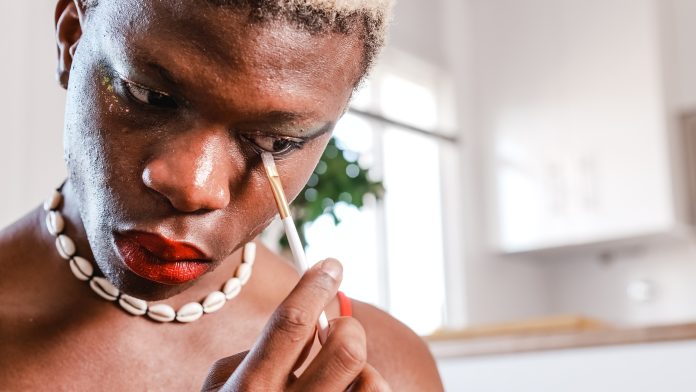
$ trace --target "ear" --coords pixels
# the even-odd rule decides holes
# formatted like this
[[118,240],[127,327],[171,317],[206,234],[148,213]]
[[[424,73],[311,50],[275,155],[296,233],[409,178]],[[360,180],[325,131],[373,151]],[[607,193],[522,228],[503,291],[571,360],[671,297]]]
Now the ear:
[[55,16],[56,39],[58,54],[57,79],[62,87],[67,89],[68,85],[69,77],[74,55],[79,41],[82,35],[82,23],[84,19],[84,10],[79,0],[59,0],[56,7]]

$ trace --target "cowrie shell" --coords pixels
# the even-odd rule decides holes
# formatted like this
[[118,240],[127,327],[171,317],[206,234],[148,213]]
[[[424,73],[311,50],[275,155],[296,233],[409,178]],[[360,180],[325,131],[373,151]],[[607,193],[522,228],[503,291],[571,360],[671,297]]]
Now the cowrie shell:
[[62,232],[65,224],[64,219],[61,213],[57,211],[49,211],[46,216],[46,226],[48,230],[51,235],[55,236]]
[[70,259],[70,268],[75,277],[80,280],[85,281],[89,280],[93,276],[94,269],[91,263],[87,260],[79,256],[75,256]]
[[100,296],[108,301],[112,301],[116,300],[119,294],[119,290],[113,286],[110,282],[105,279],[101,277],[94,277],[90,282],[90,287]]
[[214,291],[209,294],[205,299],[202,304],[203,310],[206,313],[212,313],[217,311],[221,309],[226,302],[226,297],[224,293],[220,291]]
[[184,323],[192,322],[198,320],[203,314],[203,307],[200,303],[196,302],[191,302],[181,307],[177,313],[176,318],[177,321]]
[[253,242],[249,242],[251,243],[247,243],[244,247],[243,258],[243,262],[248,264],[252,266],[254,262],[256,257],[256,244]]
[[225,295],[227,300],[230,300],[238,295],[241,290],[242,286],[241,282],[239,278],[232,278],[227,281],[223,287],[222,291]]
[[63,259],[68,260],[75,254],[76,248],[75,244],[72,239],[65,235],[59,235],[56,239],[56,247],[60,255]]
[[43,207],[45,211],[48,211],[56,209],[60,204],[62,200],[62,196],[61,193],[56,190],[54,190],[53,194],[45,201]]
[[156,321],[165,323],[173,321],[176,317],[176,313],[174,309],[170,306],[166,304],[157,304],[149,307],[147,314],[150,318]]
[[249,280],[251,276],[252,271],[252,267],[249,263],[243,262],[238,267],[235,275],[238,277],[242,285],[245,285]]
[[125,310],[135,316],[140,316],[146,314],[148,309],[147,302],[143,300],[136,298],[123,294],[119,299],[119,305]]

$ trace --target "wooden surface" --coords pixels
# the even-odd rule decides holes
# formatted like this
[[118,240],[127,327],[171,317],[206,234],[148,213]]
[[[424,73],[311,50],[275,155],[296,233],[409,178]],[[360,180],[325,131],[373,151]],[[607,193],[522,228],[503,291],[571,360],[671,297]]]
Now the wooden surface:
[[591,347],[616,345],[640,344],[657,342],[687,340],[696,340],[696,323],[689,324],[643,327],[602,327],[573,331],[559,331],[547,330],[543,332],[523,332],[504,334],[482,335],[471,337],[464,337],[456,338],[451,334],[449,339],[442,335],[426,338],[433,353],[438,358],[445,358],[518,353]]
[[516,335],[543,334],[566,332],[577,332],[581,331],[594,330],[607,327],[608,326],[600,321],[581,316],[565,315],[556,315],[533,319],[512,321],[503,323],[469,327],[462,330],[445,330],[438,331],[428,337],[429,341],[452,340],[456,340],[481,337],[485,337],[505,335]]

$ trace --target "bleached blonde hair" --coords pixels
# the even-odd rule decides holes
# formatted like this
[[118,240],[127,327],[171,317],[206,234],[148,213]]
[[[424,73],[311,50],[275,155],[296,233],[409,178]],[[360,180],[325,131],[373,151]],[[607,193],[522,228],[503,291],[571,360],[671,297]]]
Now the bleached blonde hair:
[[[386,41],[387,28],[391,19],[392,10],[395,0],[205,0],[211,4],[237,8],[248,13],[250,22],[262,22],[277,19],[282,19],[295,24],[299,27],[317,34],[326,32],[355,33],[361,34],[364,44],[363,73],[367,73]],[[80,0],[87,8],[96,6],[99,0]]]

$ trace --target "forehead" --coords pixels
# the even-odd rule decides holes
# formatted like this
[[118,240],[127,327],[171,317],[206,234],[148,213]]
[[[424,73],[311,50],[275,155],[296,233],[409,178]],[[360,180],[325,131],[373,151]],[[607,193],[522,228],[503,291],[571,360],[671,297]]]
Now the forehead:
[[362,73],[363,48],[362,35],[358,33],[346,34],[332,32],[315,34],[283,20],[273,20],[261,23],[251,21],[245,10],[227,6],[217,6],[205,0],[155,1],[126,0],[117,2],[100,2],[94,17],[105,53],[118,53],[120,60],[131,65],[143,66],[144,62],[155,62],[168,70],[173,80],[220,95],[220,99],[228,99],[240,89],[245,89],[245,94],[254,94],[249,89],[249,82],[253,83],[257,92],[265,94],[292,94],[295,99],[316,99],[317,94],[340,94],[344,90],[349,95]]

